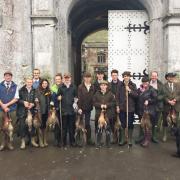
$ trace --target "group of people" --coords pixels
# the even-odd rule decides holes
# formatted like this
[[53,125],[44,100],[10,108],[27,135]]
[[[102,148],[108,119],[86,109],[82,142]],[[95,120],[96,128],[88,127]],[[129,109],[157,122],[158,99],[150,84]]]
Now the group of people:
[[[121,82],[118,77],[119,75],[117,70],[112,70],[111,75],[112,81],[109,82],[104,79],[104,72],[98,71],[96,75],[98,77],[93,84],[91,74],[87,72],[84,73],[82,82],[77,88],[72,82],[72,78],[70,72],[63,75],[59,73],[55,75],[54,79],[55,83],[50,87],[49,81],[40,77],[40,69],[33,69],[33,77],[26,78],[24,86],[19,89],[16,84],[12,81],[13,74],[9,71],[4,73],[4,80],[0,85],[0,110],[1,140],[0,151],[4,150],[6,146],[9,150],[13,150],[13,140],[9,136],[4,129],[5,117],[7,114],[11,121],[14,131],[21,140],[20,148],[25,149],[28,143],[35,147],[44,147],[48,146],[47,137],[47,121],[51,113],[52,108],[55,108],[58,121],[54,128],[54,142],[57,147],[65,146],[69,143],[70,146],[76,146],[75,138],[76,120],[77,115],[84,116],[84,127],[86,130],[87,145],[91,145],[95,144],[99,148],[102,144],[102,133],[105,132],[106,138],[106,145],[109,147],[112,142],[121,146],[127,144],[132,147],[133,141],[133,134],[135,113],[137,114],[141,123],[139,130],[139,137],[134,141],[146,148],[150,142],[159,143],[157,132],[158,132],[158,123],[162,117],[163,134],[162,141],[167,142],[167,129],[169,125],[175,128],[176,133],[179,126],[178,122],[180,107],[180,85],[176,80],[176,73],[166,73],[165,78],[167,83],[163,84],[158,78],[158,72],[152,71],[149,77],[143,77],[141,86],[137,88],[135,83],[131,82],[131,72],[125,71],[122,75],[123,80]],[[95,143],[92,139],[91,132],[91,125],[90,121],[93,108],[95,108]],[[31,115],[33,119],[37,112],[39,112],[41,121],[40,125],[31,124],[31,127],[27,122]],[[103,112],[105,122],[104,127],[100,126],[99,119]],[[180,146],[177,139],[177,154],[180,158]],[[118,121],[120,125],[117,133],[115,126]],[[69,139],[67,142],[67,135],[69,132]]]

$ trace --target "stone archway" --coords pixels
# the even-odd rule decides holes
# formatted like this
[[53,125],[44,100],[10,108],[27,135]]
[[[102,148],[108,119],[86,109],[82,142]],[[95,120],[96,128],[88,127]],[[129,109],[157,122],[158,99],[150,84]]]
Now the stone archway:
[[162,23],[159,19],[162,15],[162,5],[160,0],[156,1],[148,0],[136,0],[138,1],[130,0],[115,0],[97,1],[79,0],[77,1],[72,1],[69,3],[67,16],[68,24],[68,32],[69,45],[68,43],[69,54],[72,54],[72,56],[68,56],[69,60],[72,64],[70,70],[75,76],[75,82],[80,83],[81,69],[81,52],[80,52],[82,40],[90,33],[99,29],[103,28],[107,29],[108,25],[107,21],[108,19],[107,14],[108,10],[146,10],[149,15],[150,21],[151,32],[150,39],[150,55],[149,70],[155,69],[160,71],[159,67],[162,67],[163,59],[163,44],[162,46],[163,38],[163,32]]

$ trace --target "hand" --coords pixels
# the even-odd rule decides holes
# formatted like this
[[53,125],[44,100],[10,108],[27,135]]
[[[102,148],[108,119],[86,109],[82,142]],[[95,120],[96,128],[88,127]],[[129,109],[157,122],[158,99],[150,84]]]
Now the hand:
[[3,104],[1,105],[2,109],[6,110],[5,109],[9,107],[5,104]]
[[148,101],[147,99],[144,103],[145,107],[146,106],[148,105]]
[[54,102],[52,100],[50,103],[51,106],[54,106]]
[[77,103],[78,102],[78,98],[74,98],[74,103]]
[[9,108],[5,108],[4,111],[5,112],[9,112],[10,109]]
[[78,112],[80,114],[82,114],[82,109],[79,109]]
[[105,103],[104,108],[107,109],[107,105]]
[[60,101],[62,100],[62,96],[61,95],[56,98]]
[[25,101],[24,102],[24,106],[27,108],[29,108],[29,102]]
[[131,90],[128,85],[127,87],[126,85],[126,91],[130,92]]
[[73,107],[76,112],[78,110],[78,106],[77,103],[73,103]]
[[120,109],[118,105],[116,108],[116,112],[119,113],[120,113]]
[[29,103],[29,105],[28,109],[30,109],[35,106],[34,105],[33,103]]
[[105,108],[104,107],[104,104],[101,104],[101,109]]

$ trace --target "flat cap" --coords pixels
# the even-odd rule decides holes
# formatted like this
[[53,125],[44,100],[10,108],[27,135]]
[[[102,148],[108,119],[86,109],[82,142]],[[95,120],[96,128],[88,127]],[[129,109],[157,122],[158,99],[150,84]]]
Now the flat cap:
[[6,71],[4,74],[4,77],[7,73],[8,74],[12,76],[13,75],[11,71]]
[[123,78],[125,76],[131,76],[131,72],[129,71],[124,71],[122,74]]
[[167,77],[175,77],[177,74],[173,72],[169,72],[165,74],[165,79],[167,79]]

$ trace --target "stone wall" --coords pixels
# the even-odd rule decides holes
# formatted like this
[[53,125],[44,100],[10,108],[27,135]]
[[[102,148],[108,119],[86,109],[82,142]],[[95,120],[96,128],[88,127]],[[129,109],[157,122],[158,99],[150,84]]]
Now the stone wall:
[[[14,74],[14,80],[19,83],[22,83],[23,76],[30,74],[33,67],[38,67],[44,71],[48,71],[52,76],[57,72],[64,72],[69,71],[73,72],[74,63],[76,62],[72,59],[76,56],[72,53],[71,31],[68,22],[69,13],[78,0],[0,0],[0,64],[1,68],[0,75],[0,80],[3,80],[3,72],[6,70],[12,70]],[[139,0],[146,8],[150,18],[151,35],[150,50],[150,59],[149,70],[153,70],[155,69],[162,72],[160,76],[163,78],[165,72],[168,71],[179,70],[180,46],[178,42],[180,39],[180,0]]]
[[29,0],[1,0],[0,3],[0,17],[1,21],[0,28],[0,65],[1,69],[0,74],[0,78],[2,81],[3,77],[3,72],[6,70],[10,70],[13,72],[14,76],[14,80],[19,83],[22,83],[23,76],[30,73],[32,68],[32,50],[31,46],[32,46],[31,36],[30,13],[30,11]]

